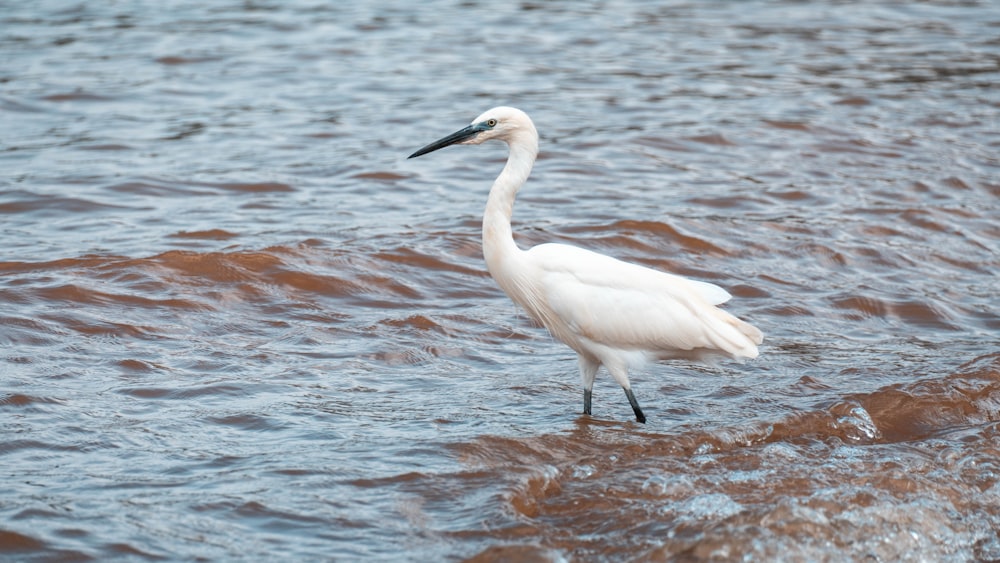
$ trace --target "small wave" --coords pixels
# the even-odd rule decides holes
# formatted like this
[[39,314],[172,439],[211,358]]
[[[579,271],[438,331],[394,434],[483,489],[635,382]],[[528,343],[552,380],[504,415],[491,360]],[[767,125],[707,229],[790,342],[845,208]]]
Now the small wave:
[[85,215],[104,210],[115,209],[130,209],[126,206],[110,204],[83,198],[67,197],[54,197],[50,195],[21,192],[7,193],[5,199],[11,199],[12,195],[17,198],[0,204],[0,214],[24,214],[29,213],[39,218],[68,214],[76,214]]
[[216,57],[196,57],[174,56],[162,56],[155,59],[155,62],[164,65],[171,66],[193,64],[216,61],[220,59]]
[[201,280],[228,283],[228,282],[247,281],[257,278],[263,273],[274,269],[282,264],[282,259],[272,253],[256,251],[208,252],[178,251],[165,252],[147,259],[133,261],[133,265],[139,266],[145,263],[154,264],[170,270],[178,275],[195,280]]
[[[610,232],[619,234],[613,239],[614,245],[651,251],[664,248],[674,248],[678,247],[696,254],[712,254],[722,256],[731,255],[728,251],[702,238],[692,235],[683,233],[671,225],[657,221],[621,220],[608,225],[591,226],[565,229],[568,233],[585,235],[590,234],[603,236]],[[659,239],[654,245],[648,239]],[[670,243],[665,246],[660,240],[665,240]]]
[[124,144],[114,143],[104,143],[100,144],[86,145],[76,147],[80,150],[95,151],[122,151],[133,150],[133,147]]
[[50,303],[97,304],[115,304],[141,308],[163,307],[187,309],[198,309],[199,305],[189,300],[173,298],[154,298],[125,293],[112,293],[98,290],[88,285],[70,284],[38,288],[32,291],[32,297]]
[[375,172],[365,172],[352,175],[351,178],[355,179],[374,180],[389,183],[394,183],[409,178],[410,176],[388,171],[377,171]]
[[716,133],[714,134],[710,134],[686,137],[687,140],[702,144],[721,146],[735,146],[738,144],[731,141],[721,134]]
[[0,398],[0,409],[8,407],[22,409],[42,405],[63,404],[63,400],[47,397],[41,397],[17,393],[12,393]]
[[245,431],[257,432],[260,431],[272,431],[281,429],[283,426],[272,419],[268,417],[254,414],[248,414],[244,413],[218,417],[212,417],[208,419],[212,423]]
[[770,120],[766,119],[762,121],[770,127],[784,130],[803,131],[810,131],[811,127],[806,123],[797,121],[779,120]]
[[196,186],[167,181],[151,180],[138,180],[113,184],[105,187],[104,189],[115,193],[157,197],[183,197],[217,195],[216,191],[207,189],[203,186]]
[[836,308],[844,310],[853,311],[857,313],[856,318],[883,317],[888,314],[889,308],[885,303],[877,298],[858,295],[851,295],[849,296],[832,298],[832,303]]
[[1000,421],[1000,353],[978,358],[962,366],[953,374],[943,378],[921,380],[913,383],[892,385],[866,394],[847,395],[843,400],[816,410],[796,413],[776,423],[774,431],[767,441],[796,441],[837,437],[849,443],[868,444],[905,442],[930,438],[936,435],[953,431],[956,427],[969,427]]
[[553,466],[544,466],[525,477],[521,485],[516,487],[509,496],[508,501],[517,512],[530,518],[539,515],[539,504],[549,497],[559,494],[561,488],[559,480],[560,470]]
[[72,102],[79,101],[92,102],[109,101],[116,98],[92,93],[82,90],[77,90],[69,92],[50,94],[41,97],[42,100],[53,102]]
[[46,547],[45,543],[33,537],[16,532],[7,530],[0,530],[0,553],[7,553],[11,554],[20,551],[39,550]]
[[219,188],[226,191],[230,191],[259,194],[262,193],[283,193],[295,191],[295,188],[287,184],[275,182],[260,182],[258,183],[210,183],[205,185]]
[[198,231],[181,231],[167,236],[172,238],[191,239],[214,240],[226,240],[239,237],[240,235],[221,229],[208,229],[210,230]]
[[436,270],[460,273],[481,277],[483,272],[443,260],[442,258],[418,252],[409,248],[402,247],[375,253],[374,258],[383,261],[418,267],[425,270]]

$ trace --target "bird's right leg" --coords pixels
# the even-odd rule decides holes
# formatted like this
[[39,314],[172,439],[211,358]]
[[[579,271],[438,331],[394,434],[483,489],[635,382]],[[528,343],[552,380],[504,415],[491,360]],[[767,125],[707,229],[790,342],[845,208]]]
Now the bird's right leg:
[[634,395],[634,394],[630,388],[624,388],[627,397],[636,417],[636,421],[643,424],[646,422],[646,418],[639,405]]
[[583,356],[579,356],[578,360],[581,375],[581,379],[584,387],[584,407],[583,414],[591,415],[592,389],[600,363],[588,359]]
[[630,382],[628,377],[627,366],[623,364],[608,363],[605,364],[613,378],[621,385],[634,412],[637,422],[642,423],[646,423],[646,418],[636,399],[634,394],[631,389]]

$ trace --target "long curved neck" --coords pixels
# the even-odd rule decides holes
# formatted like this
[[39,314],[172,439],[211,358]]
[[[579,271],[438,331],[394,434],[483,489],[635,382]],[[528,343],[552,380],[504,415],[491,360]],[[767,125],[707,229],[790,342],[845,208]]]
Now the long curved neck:
[[483,252],[488,269],[495,279],[500,280],[497,274],[506,260],[520,252],[513,239],[511,221],[514,201],[517,193],[529,175],[538,152],[537,135],[528,134],[511,140],[507,163],[490,190],[483,220]]

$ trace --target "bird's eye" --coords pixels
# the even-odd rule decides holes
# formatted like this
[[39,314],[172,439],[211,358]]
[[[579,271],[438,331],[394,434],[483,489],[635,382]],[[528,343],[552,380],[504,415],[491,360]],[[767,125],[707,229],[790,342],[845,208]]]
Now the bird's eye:
[[486,124],[490,127],[495,127],[497,124],[497,120],[495,119],[490,119],[486,121]]

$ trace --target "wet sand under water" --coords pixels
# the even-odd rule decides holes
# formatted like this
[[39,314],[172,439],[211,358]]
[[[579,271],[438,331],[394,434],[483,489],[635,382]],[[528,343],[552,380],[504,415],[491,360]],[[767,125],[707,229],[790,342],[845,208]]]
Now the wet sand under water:
[[[1000,96],[1000,14],[987,2],[870,3],[863,6],[795,2],[546,4],[393,3],[109,6],[42,1],[6,9],[0,17],[0,109],[5,127],[0,142],[0,392],[0,558],[13,560],[208,559],[705,561],[1000,560],[1000,282]],[[602,371],[594,391],[594,417],[583,417],[575,355],[516,310],[485,272],[479,243],[480,212],[505,155],[501,146],[458,147],[413,162],[404,157],[500,103],[528,110],[542,134],[540,159],[515,208],[514,228],[519,244],[568,243],[723,286],[735,296],[726,308],[764,330],[760,359],[709,367],[683,362],[655,364],[633,376],[633,388],[650,421],[636,425],[621,389]]]

